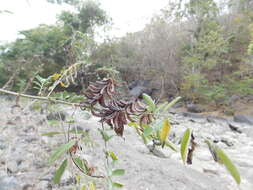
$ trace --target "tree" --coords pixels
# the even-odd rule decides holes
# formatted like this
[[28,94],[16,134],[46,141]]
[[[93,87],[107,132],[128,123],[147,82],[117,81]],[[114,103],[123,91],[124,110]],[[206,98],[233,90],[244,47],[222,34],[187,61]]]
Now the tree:
[[[58,23],[54,25],[41,25],[35,28],[29,30],[21,31],[20,36],[17,40],[11,43],[3,45],[1,48],[0,59],[2,72],[8,75],[2,79],[1,83],[6,82],[11,89],[16,78],[26,81],[31,78],[34,78],[35,74],[38,74],[38,67],[39,69],[39,74],[44,77],[47,77],[55,73],[60,71],[63,67],[71,65],[79,61],[87,61],[95,45],[93,37],[94,26],[101,26],[107,22],[107,17],[104,11],[100,8],[98,4],[92,1],[88,1],[80,4],[76,8],[77,12],[74,13],[65,11],[59,16]],[[15,82],[14,88],[17,89],[21,87]],[[8,82],[7,78],[12,78]],[[63,1],[69,3],[69,1]],[[71,1],[72,2],[78,2],[76,1]]]

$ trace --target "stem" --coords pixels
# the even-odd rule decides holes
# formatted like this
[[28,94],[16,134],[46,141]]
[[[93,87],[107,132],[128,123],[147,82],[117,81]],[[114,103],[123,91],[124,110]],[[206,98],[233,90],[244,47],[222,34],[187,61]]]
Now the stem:
[[7,94],[13,95],[18,97],[22,97],[30,99],[35,99],[45,101],[61,104],[63,104],[73,106],[80,106],[80,104],[78,103],[72,103],[60,100],[57,100],[52,98],[46,97],[36,96],[24,94],[18,93],[11,91],[5,90],[1,88],[0,87],[0,92]]

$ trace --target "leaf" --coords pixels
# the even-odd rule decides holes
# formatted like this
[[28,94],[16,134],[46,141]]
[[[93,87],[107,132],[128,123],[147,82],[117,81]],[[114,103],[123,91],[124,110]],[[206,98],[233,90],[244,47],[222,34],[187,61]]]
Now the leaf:
[[67,88],[69,86],[67,85],[62,82],[60,82],[61,87]]
[[94,183],[90,183],[89,188],[89,190],[96,190],[95,184]]
[[241,182],[241,180],[239,172],[235,165],[233,163],[223,150],[217,147],[215,147],[215,151],[222,162],[230,173],[232,177],[233,177],[237,184],[240,184]]
[[190,129],[187,129],[185,132],[181,141],[181,157],[183,161],[184,165],[185,164],[188,152],[188,148],[190,141],[190,137],[191,133]]
[[167,139],[165,142],[165,146],[167,146],[173,150],[173,151],[178,152],[178,147],[173,143]]
[[55,120],[48,120],[49,125],[54,126],[54,125],[58,125],[60,122],[61,121]]
[[58,80],[61,76],[61,74],[57,73],[56,73],[50,77],[54,80]]
[[114,135],[109,136],[104,130],[98,129],[102,136],[104,141],[106,142],[110,140],[113,136]]
[[115,161],[118,160],[118,159],[114,152],[109,152],[110,157]]
[[167,112],[169,108],[170,108],[175,104],[182,98],[180,97],[178,97],[176,98],[169,103],[165,108],[164,106],[163,112]]
[[134,122],[130,122],[129,121],[128,126],[132,127],[136,127],[135,128],[139,126],[138,123]]
[[44,133],[40,135],[43,136],[47,136],[51,137],[55,135],[62,134],[61,132],[47,132],[49,133]]
[[112,186],[113,184],[113,187],[117,188],[121,188],[125,185],[115,182],[113,182]]
[[208,146],[210,152],[215,162],[219,162],[219,159],[216,152],[215,151],[214,147],[213,146],[210,142],[211,141],[205,140],[205,142]]
[[85,162],[78,157],[76,158],[74,158],[75,165],[76,163],[78,167],[83,170],[83,172],[87,173],[89,169],[86,165]]
[[125,174],[125,170],[123,169],[117,169],[112,171],[112,176],[121,176]]
[[65,159],[62,163],[60,167],[56,170],[53,181],[54,181],[55,184],[59,184],[62,176],[67,166],[67,159]]
[[168,120],[169,119],[167,119],[163,121],[163,127],[161,131],[160,132],[160,140],[162,144],[162,147],[164,147],[166,139],[167,139],[169,132],[171,128],[171,126]]
[[143,98],[148,105],[148,106],[149,111],[153,111],[151,112],[155,111],[156,107],[155,103],[152,98],[148,95],[144,93],[143,92],[143,96],[142,94]]
[[160,112],[158,111],[164,110],[164,109],[168,104],[168,102],[165,102],[163,103],[158,106],[157,107],[155,111],[156,112]]
[[153,132],[153,128],[149,126],[148,126],[144,129],[143,134],[145,137],[149,135]]
[[62,145],[54,151],[54,152],[50,157],[48,161],[50,165],[51,164],[55,161],[63,154],[71,148],[76,142],[75,140],[72,140],[67,143]]

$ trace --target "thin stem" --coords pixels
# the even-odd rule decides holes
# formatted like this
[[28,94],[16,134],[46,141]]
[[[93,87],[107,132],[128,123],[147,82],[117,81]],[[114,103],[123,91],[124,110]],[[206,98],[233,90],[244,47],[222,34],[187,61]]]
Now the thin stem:
[[45,101],[56,103],[68,105],[73,106],[80,106],[80,104],[78,103],[72,103],[60,100],[57,100],[52,98],[46,97],[36,96],[24,94],[18,93],[11,91],[5,90],[1,88],[0,87],[0,92],[7,94],[13,95],[18,97],[22,97],[31,99],[35,99]]

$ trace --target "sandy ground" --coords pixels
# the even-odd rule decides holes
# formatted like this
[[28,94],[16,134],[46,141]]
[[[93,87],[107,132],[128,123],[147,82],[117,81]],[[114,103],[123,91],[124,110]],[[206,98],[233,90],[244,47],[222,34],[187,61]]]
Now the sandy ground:
[[[175,153],[168,149],[157,150],[163,156],[156,156],[150,152],[138,136],[133,128],[127,126],[124,134],[124,138],[117,137],[113,137],[108,146],[108,150],[113,152],[118,156],[119,160],[115,168],[121,168],[126,170],[125,175],[113,178],[116,181],[124,184],[123,190],[216,190],[252,190],[253,168],[252,160],[253,152],[253,138],[244,133],[236,133],[232,131],[223,123],[209,123],[205,120],[188,118],[178,115],[170,115],[170,119],[174,122],[173,129],[171,133],[171,137],[174,142],[178,143],[184,130],[188,127],[194,129],[196,138],[199,143],[198,147],[195,153],[192,166],[183,166],[179,153]],[[48,113],[31,110],[26,102],[22,107],[24,110],[17,109],[13,110],[11,108],[12,102],[7,101],[2,98],[0,101],[0,190],[17,190],[72,189],[80,189],[77,185],[73,183],[73,176],[79,172],[72,164],[65,173],[60,185],[54,185],[52,180],[55,168],[59,166],[59,162],[52,165],[48,165],[47,161],[54,148],[65,142],[66,138],[62,135],[51,137],[42,136],[43,132],[58,131],[62,132],[67,130],[68,125],[63,122],[57,122],[54,126],[45,118]],[[82,148],[77,154],[79,154],[88,161],[89,165],[95,169],[94,174],[101,175],[105,174],[104,144],[98,131],[101,126],[94,117],[88,118],[86,113],[80,110],[76,110],[70,107],[60,107],[67,114],[67,120],[73,115],[75,122],[71,127],[89,131],[89,138],[85,138]],[[240,187],[237,186],[224,167],[214,162],[207,148],[203,143],[203,138],[208,138],[212,140],[219,140],[218,144],[230,155],[237,165],[242,177],[242,183]],[[82,183],[87,184],[93,182],[96,184],[97,189],[106,189],[106,180],[102,179],[94,179],[82,176],[81,179]],[[222,142],[222,138],[231,144],[228,146]],[[238,126],[248,130],[247,126]]]

